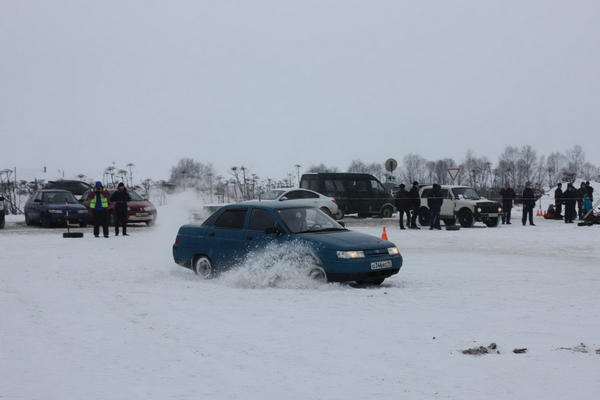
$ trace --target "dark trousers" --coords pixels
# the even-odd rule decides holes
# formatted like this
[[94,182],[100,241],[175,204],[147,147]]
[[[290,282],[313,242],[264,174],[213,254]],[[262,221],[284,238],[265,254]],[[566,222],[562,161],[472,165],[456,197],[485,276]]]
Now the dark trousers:
[[103,228],[103,235],[108,237],[109,233],[109,226],[108,213],[108,209],[93,209],[93,223],[94,227],[93,228],[94,236],[99,236],[99,230],[101,224]]
[[404,227],[403,218],[404,220],[404,214],[406,214],[406,224],[409,228],[410,226],[411,217],[410,210],[408,209],[399,209],[399,224],[401,229],[405,228]]
[[412,210],[411,225],[409,226],[413,228],[417,227],[416,222],[418,215],[419,210],[419,206],[415,206]]
[[565,204],[565,212],[564,219],[565,223],[569,223],[573,222],[574,219],[576,219],[576,215],[575,204],[567,204],[569,203]]
[[431,210],[430,213],[430,221],[431,219],[430,225],[430,229],[441,229],[440,220],[440,211],[435,211]]
[[523,212],[522,221],[523,225],[525,225],[527,220],[527,216],[529,219],[530,225],[534,225],[533,220],[533,211],[534,207],[533,206],[525,205],[523,207]]
[[562,204],[557,202],[555,205],[555,219],[560,219],[561,217],[562,208]]
[[502,223],[510,223],[512,207],[512,203],[508,204],[503,204],[503,209],[504,213],[502,216]]
[[123,235],[127,234],[127,211],[117,211],[119,212],[115,212],[115,232],[117,236],[119,233],[119,226],[121,226]]

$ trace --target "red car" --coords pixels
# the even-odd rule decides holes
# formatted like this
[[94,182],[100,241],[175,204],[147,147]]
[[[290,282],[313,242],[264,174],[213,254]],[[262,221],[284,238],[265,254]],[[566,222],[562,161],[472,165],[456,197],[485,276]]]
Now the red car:
[[[127,203],[128,207],[128,223],[145,223],[149,226],[154,225],[157,215],[157,209],[149,200],[145,199],[136,192],[132,190],[127,190],[132,200]],[[90,222],[94,211],[90,207],[90,202],[89,197],[90,191],[86,191],[81,197],[80,202],[82,204],[90,211]],[[115,203],[110,203],[109,224],[113,226],[115,225]],[[117,189],[107,189],[111,196]]]

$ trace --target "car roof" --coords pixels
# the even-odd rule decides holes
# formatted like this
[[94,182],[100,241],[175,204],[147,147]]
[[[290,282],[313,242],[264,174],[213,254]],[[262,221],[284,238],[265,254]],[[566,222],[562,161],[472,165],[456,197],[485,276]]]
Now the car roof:
[[69,191],[68,190],[58,189],[40,189],[35,192],[62,192],[73,193]]
[[309,208],[318,208],[314,206],[309,204],[303,204],[301,200],[292,202],[273,200],[251,200],[243,202],[228,204],[223,207],[251,206],[257,206],[275,209],[286,209],[302,207]]

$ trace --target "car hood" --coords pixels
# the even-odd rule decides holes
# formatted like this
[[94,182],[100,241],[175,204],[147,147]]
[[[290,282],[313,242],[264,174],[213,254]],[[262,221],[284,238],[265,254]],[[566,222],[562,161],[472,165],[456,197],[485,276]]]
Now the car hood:
[[301,233],[296,235],[297,237],[310,242],[319,247],[336,250],[361,250],[383,248],[392,247],[396,245],[392,242],[362,233],[347,230],[345,231],[317,232],[315,233]]

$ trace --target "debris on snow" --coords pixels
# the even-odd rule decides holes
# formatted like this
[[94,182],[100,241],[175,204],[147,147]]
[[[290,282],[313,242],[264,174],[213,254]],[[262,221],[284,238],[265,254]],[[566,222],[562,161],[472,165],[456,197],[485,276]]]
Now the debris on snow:
[[527,348],[515,348],[513,351],[513,353],[518,354],[526,353],[527,352]]
[[496,343],[491,343],[490,345],[486,347],[482,346],[476,347],[470,349],[462,350],[463,355],[464,354],[471,355],[478,355],[494,353],[499,354],[501,353],[497,350],[497,346]]

